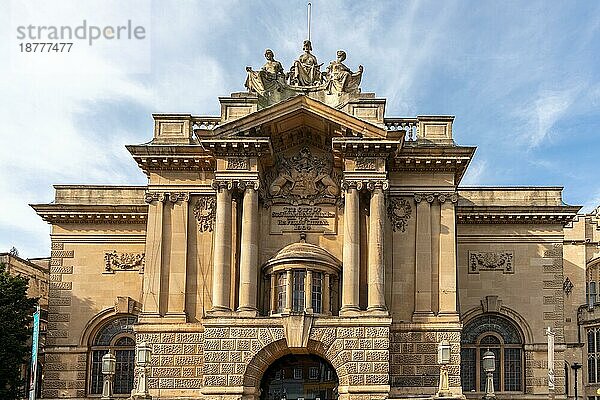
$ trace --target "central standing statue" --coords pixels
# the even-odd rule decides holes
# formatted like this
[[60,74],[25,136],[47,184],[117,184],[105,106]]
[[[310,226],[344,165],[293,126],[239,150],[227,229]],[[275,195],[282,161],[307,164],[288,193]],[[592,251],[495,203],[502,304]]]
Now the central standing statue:
[[308,39],[303,42],[303,47],[304,53],[300,55],[291,68],[288,74],[289,84],[293,86],[312,86],[321,84],[323,79],[322,73],[319,71],[322,64],[318,64],[317,58],[311,53],[312,49],[311,43]]

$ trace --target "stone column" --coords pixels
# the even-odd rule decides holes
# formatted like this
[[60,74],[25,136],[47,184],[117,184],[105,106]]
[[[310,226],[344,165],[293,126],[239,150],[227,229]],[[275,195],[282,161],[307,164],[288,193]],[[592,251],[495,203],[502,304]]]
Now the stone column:
[[343,264],[342,301],[342,306],[340,310],[340,314],[356,312],[360,311],[359,304],[360,255],[359,203],[359,194],[357,186],[351,186],[346,189],[345,197],[344,218]]
[[384,275],[384,241],[385,223],[386,217],[385,213],[384,184],[380,183],[373,190],[371,194],[370,207],[368,249],[368,311],[386,311],[385,300]]
[[273,314],[277,313],[277,304],[278,300],[277,295],[277,273],[273,272],[270,276],[271,286],[271,298],[270,296],[271,303],[270,301],[271,314]]
[[455,320],[458,320],[456,295],[457,285],[456,277],[457,273],[455,219],[455,204],[458,199],[456,193],[449,196],[442,195],[438,196],[441,204],[441,230],[439,244],[439,312],[438,316],[448,316]]
[[173,204],[171,219],[171,237],[169,263],[169,287],[166,317],[172,320],[174,318],[181,322],[186,322],[185,305],[187,257],[188,234],[187,236],[188,222],[189,193],[182,192],[180,193],[169,193],[169,199]]
[[413,318],[425,317],[425,318],[433,316],[431,298],[432,294],[431,285],[432,281],[431,232],[431,203],[434,199],[433,194],[427,195],[422,195],[416,194],[415,199],[417,204],[416,237],[415,283],[415,310]]
[[213,303],[212,311],[231,311],[230,302],[231,271],[232,231],[232,223],[231,186],[224,182],[219,182],[217,189],[217,197],[214,238],[213,275],[213,291],[212,295]]
[[240,254],[240,267],[239,306],[237,311],[251,314],[257,316],[257,280],[258,274],[257,270],[258,260],[258,199],[257,186],[245,187],[243,198],[242,219]]
[[146,262],[143,279],[143,309],[141,319],[147,318],[160,317],[160,306],[162,266],[163,236],[163,223],[164,203],[165,197],[163,193],[150,193],[146,193],[145,201],[149,204],[145,253]]
[[291,270],[287,270],[286,273],[286,303],[284,308],[284,312],[289,313],[291,312],[293,303],[293,271]]
[[311,270],[307,270],[305,280],[305,309],[307,313],[311,313],[314,311],[312,307],[312,283],[313,273]]
[[325,315],[331,315],[330,292],[330,274],[324,272],[323,277],[322,302],[322,313]]

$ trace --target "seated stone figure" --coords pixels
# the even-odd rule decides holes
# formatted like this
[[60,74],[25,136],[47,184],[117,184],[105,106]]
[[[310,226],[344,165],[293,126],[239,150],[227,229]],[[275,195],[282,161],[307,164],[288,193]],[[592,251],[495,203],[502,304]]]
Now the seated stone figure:
[[346,66],[342,63],[346,58],[346,53],[340,49],[337,53],[337,59],[331,62],[327,69],[327,77],[326,88],[329,94],[338,93],[336,94],[347,93],[358,93],[363,71],[363,66],[360,64],[357,72],[353,72]]
[[272,50],[266,48],[265,53],[265,57],[267,61],[259,71],[253,71],[251,67],[246,67],[247,73],[247,78],[244,86],[250,91],[263,95],[268,92],[276,90],[280,91],[285,83],[285,74],[281,63],[274,59],[274,54]]
[[322,73],[319,71],[322,64],[318,64],[317,58],[311,53],[312,47],[310,40],[304,40],[303,47],[304,53],[295,60],[293,66],[292,66],[288,75],[289,79],[289,84],[295,86],[312,86],[322,84]]

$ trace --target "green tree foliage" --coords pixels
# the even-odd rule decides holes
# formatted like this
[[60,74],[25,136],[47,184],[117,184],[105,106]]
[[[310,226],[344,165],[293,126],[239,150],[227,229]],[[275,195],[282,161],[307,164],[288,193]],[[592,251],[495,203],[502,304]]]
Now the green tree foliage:
[[21,369],[23,364],[28,364],[30,354],[29,341],[31,333],[32,314],[38,299],[27,297],[28,279],[23,277],[13,276],[8,273],[4,264],[0,264],[0,399],[7,400],[19,399],[24,392],[25,383],[21,376]]

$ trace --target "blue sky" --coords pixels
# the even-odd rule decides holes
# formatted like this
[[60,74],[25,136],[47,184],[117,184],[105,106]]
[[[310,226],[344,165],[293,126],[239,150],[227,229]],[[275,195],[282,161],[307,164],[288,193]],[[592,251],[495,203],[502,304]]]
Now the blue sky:
[[[599,154],[600,110],[600,1],[345,1],[313,0],[312,42],[318,61],[328,63],[339,48],[348,52],[347,64],[353,69],[364,64],[362,90],[388,99],[386,116],[455,115],[454,136],[458,144],[479,146],[463,185],[564,185],[564,201],[590,210],[600,204]],[[40,58],[31,60],[32,72],[15,69],[9,60],[16,55],[15,24],[30,23],[29,15],[20,14],[26,0],[10,2],[11,13],[0,13],[0,118],[0,189],[5,200],[0,215],[0,252],[16,246],[24,258],[49,255],[49,228],[26,204],[49,202],[53,197],[53,184],[143,184],[147,181],[123,146],[147,142],[152,138],[152,112],[179,112],[200,115],[219,114],[218,96],[244,90],[245,65],[262,66],[264,49],[272,48],[286,69],[300,53],[306,33],[306,1],[113,1],[68,1],[41,2],[36,6],[55,18],[120,23],[127,20],[142,21],[148,32],[147,40],[126,54],[116,56],[99,45],[90,47],[81,60],[68,65],[74,73],[55,72]]]

